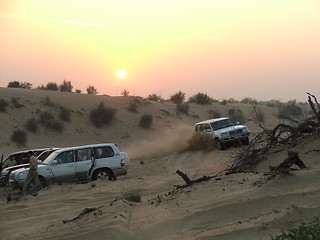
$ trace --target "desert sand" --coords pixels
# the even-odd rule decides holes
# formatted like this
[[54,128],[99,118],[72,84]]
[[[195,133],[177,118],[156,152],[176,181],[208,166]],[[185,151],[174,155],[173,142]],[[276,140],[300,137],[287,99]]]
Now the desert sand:
[[[5,155],[18,150],[47,147],[63,147],[106,142],[116,142],[121,151],[127,152],[132,161],[127,175],[119,177],[116,181],[96,181],[83,184],[71,183],[53,184],[41,190],[37,196],[24,196],[7,202],[8,193],[18,197],[18,191],[0,186],[0,239],[126,239],[153,240],[188,239],[267,240],[287,229],[297,226],[303,221],[307,222],[320,215],[320,155],[319,151],[320,143],[319,134],[305,136],[296,147],[283,146],[268,154],[253,172],[228,175],[221,174],[219,178],[199,183],[183,189],[176,189],[175,185],[184,185],[183,179],[175,173],[178,168],[192,179],[207,175],[212,176],[225,169],[236,154],[243,146],[232,146],[225,151],[214,150],[208,151],[187,151],[187,142],[192,136],[193,125],[198,121],[210,118],[209,110],[217,111],[224,116],[231,107],[240,108],[247,118],[251,116],[252,108],[250,104],[235,103],[223,105],[216,103],[204,106],[191,103],[188,115],[176,113],[175,104],[168,102],[155,102],[139,99],[136,113],[128,110],[129,102],[138,98],[128,97],[115,97],[34,90],[0,88],[0,96],[9,102],[15,97],[24,107],[16,108],[9,104],[5,112],[0,112],[1,133],[0,138],[0,151]],[[19,146],[9,140],[14,129],[24,129],[23,125],[32,116],[37,117],[38,111],[51,110],[57,117],[60,105],[72,110],[71,121],[65,123],[63,132],[58,132],[39,126],[37,133],[28,133],[28,140],[25,146]],[[260,185],[252,184],[263,178],[270,165],[277,165],[287,158],[287,149],[297,151],[308,168],[291,171],[291,175],[281,175]],[[116,108],[115,118],[108,126],[101,128],[94,127],[89,118],[90,111],[102,101],[108,106]],[[270,128],[280,122],[275,116],[276,109],[262,105],[258,107],[266,114],[265,125]],[[122,194],[133,190],[140,191],[142,197],[141,202],[131,202],[121,199]],[[153,123],[151,129],[144,129],[139,126],[139,120],[142,114],[153,114]],[[62,221],[75,219],[85,208],[98,208],[66,224]],[[252,122],[247,123],[253,135],[261,130]],[[54,106],[44,104],[47,97]]]

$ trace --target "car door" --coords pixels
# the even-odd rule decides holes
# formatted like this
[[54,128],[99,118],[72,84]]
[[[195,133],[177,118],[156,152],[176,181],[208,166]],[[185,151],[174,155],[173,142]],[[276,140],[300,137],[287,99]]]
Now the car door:
[[64,151],[58,154],[52,162],[50,168],[54,177],[55,181],[59,181],[70,180],[76,179],[75,170],[74,151],[72,150],[67,150],[69,151]]
[[75,151],[75,169],[76,177],[79,179],[84,179],[88,177],[88,172],[91,166],[94,159],[93,156],[92,149],[90,148],[83,148]]

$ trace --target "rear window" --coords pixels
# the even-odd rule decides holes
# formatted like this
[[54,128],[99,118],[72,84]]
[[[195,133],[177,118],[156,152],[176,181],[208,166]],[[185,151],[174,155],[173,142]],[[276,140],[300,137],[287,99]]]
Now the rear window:
[[94,150],[95,155],[96,159],[103,158],[113,157],[114,156],[114,152],[112,148],[113,147],[108,146],[105,146],[101,147],[95,147]]

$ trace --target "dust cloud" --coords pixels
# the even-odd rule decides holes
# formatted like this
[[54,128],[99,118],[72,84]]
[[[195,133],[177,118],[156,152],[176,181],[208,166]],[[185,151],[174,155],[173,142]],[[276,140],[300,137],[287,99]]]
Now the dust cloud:
[[162,134],[157,135],[156,138],[148,139],[136,142],[135,142],[127,147],[126,151],[132,160],[141,159],[141,160],[146,159],[164,156],[171,153],[183,151],[188,149],[188,140],[192,138],[193,132],[193,127],[188,125],[181,125],[174,129],[169,129],[165,130]]

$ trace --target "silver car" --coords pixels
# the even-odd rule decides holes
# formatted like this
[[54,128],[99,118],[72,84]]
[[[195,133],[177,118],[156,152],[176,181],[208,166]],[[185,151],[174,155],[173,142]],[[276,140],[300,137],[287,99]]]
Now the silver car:
[[[129,157],[125,152],[121,152],[115,144],[111,143],[107,143],[105,144],[99,144],[80,146],[60,149],[55,151],[44,160],[44,162],[38,165],[38,172],[39,178],[43,186],[47,185],[47,183],[76,180],[91,180],[104,179],[113,180],[118,176],[127,174],[129,163]],[[19,169],[10,173],[9,186],[21,188],[26,178],[29,169]],[[30,191],[35,186],[31,183],[29,187]]]

